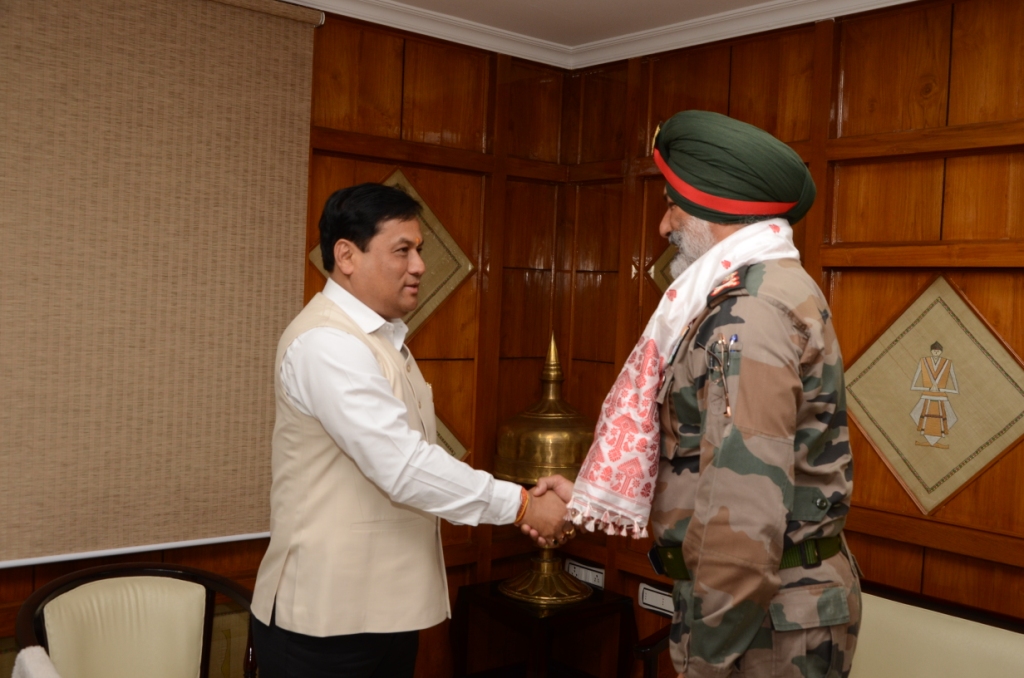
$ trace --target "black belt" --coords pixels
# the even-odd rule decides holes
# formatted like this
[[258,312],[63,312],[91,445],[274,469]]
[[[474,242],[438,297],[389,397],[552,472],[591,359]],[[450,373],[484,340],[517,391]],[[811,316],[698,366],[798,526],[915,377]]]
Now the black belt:
[[[834,536],[825,538],[811,539],[784,549],[779,568],[786,569],[799,566],[806,567],[817,567],[823,561],[839,553],[842,547],[841,536]],[[690,580],[690,574],[683,559],[681,546],[667,547],[654,546],[647,554],[656,573],[678,580]]]

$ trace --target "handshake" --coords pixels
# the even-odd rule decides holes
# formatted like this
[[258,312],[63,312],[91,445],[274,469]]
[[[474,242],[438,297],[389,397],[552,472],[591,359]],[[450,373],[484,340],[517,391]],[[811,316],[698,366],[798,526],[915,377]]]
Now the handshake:
[[574,525],[568,521],[567,505],[572,496],[574,483],[559,475],[553,475],[538,479],[537,483],[528,493],[526,505],[522,517],[516,524],[522,531],[539,545],[559,546],[575,536],[576,530]]

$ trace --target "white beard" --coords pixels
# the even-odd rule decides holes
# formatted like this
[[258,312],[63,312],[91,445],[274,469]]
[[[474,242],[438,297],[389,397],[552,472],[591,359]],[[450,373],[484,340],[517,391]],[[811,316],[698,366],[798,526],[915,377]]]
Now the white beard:
[[682,230],[673,230],[668,237],[669,242],[680,251],[670,264],[670,273],[674,279],[678,277],[700,257],[716,244],[708,222],[691,217],[684,222]]

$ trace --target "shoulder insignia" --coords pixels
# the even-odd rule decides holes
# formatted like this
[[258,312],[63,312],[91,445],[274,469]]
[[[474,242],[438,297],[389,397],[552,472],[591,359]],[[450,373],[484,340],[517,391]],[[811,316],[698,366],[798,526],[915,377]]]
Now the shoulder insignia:
[[707,302],[710,307],[717,301],[727,296],[732,296],[735,292],[745,290],[745,275],[748,267],[744,267],[735,271],[712,290],[708,296]]

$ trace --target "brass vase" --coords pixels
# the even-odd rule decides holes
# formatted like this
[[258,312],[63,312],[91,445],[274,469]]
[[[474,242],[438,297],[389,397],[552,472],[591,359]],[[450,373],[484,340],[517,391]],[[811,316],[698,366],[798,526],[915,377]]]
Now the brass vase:
[[[553,335],[541,377],[543,391],[542,398],[526,410],[502,424],[498,433],[498,446],[494,476],[526,485],[534,485],[540,477],[558,473],[574,481],[592,442],[594,425],[561,398],[561,384],[564,379]],[[561,559],[555,553],[556,546],[540,547],[540,554],[532,559],[531,570],[500,583],[499,590],[509,597],[541,606],[553,606],[581,601],[591,594],[591,588],[563,570]]]

